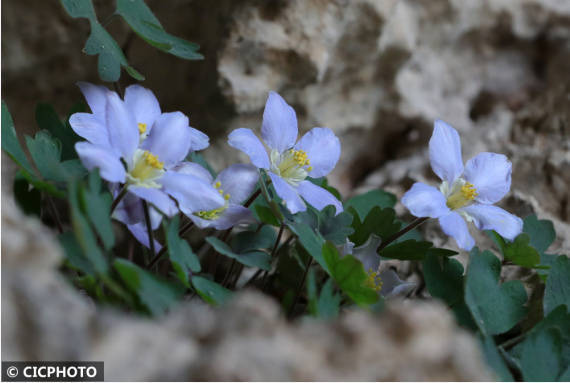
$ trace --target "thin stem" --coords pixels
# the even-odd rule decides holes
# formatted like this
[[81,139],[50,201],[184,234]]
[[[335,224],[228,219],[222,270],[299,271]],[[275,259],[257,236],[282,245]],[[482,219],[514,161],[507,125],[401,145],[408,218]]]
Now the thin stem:
[[244,203],[244,207],[249,207],[261,193],[261,190],[259,189],[257,189],[248,200]]
[[233,258],[230,266],[221,284],[223,286],[225,286],[235,266],[236,262],[235,258],[234,260]]
[[311,256],[305,270],[301,281],[297,290],[297,292],[289,311],[288,316],[289,318],[293,315],[294,311],[294,309],[300,296],[302,290],[309,270],[311,266],[313,259]]
[[[167,252],[168,248],[165,244],[161,249],[151,260],[148,265],[148,269],[151,269],[158,261],[166,252]],[[189,221],[180,229],[178,234],[180,238],[181,237],[189,231],[193,226],[193,222]]]
[[524,340],[527,335],[527,333],[524,333],[510,339],[499,345],[501,347],[506,350],[507,350],[513,347],[517,344]]
[[148,236],[149,242],[149,246],[151,253],[154,257],[156,253],[155,251],[155,247],[153,234],[153,230],[152,230],[150,217],[148,203],[144,200],[142,200],[145,222],[147,229]]
[[193,226],[194,223],[192,221],[188,221],[186,224],[181,227],[179,231],[178,236],[181,237],[187,233]]
[[271,258],[272,260],[276,252],[282,236],[283,234],[285,225],[282,223],[279,230],[277,237],[271,252]]
[[244,284],[244,288],[252,283],[263,271],[263,269],[258,269],[254,275]]
[[429,217],[422,217],[414,219],[409,225],[408,225],[390,237],[385,241],[378,247],[377,252],[379,252],[382,250],[397,239],[402,236],[416,227],[420,225],[429,219]]
[[127,192],[127,189],[126,184],[112,203],[110,210],[110,214],[112,214],[118,205],[121,200],[123,199]]
[[59,232],[60,234],[63,233],[63,228],[57,209],[53,200],[50,196],[47,196],[48,203],[52,211],[52,214]]

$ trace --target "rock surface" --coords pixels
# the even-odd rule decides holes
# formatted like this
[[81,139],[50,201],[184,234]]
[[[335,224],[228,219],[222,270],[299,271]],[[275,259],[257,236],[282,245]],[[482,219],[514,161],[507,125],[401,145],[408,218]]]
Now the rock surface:
[[308,320],[291,323],[284,318],[277,303],[269,298],[253,291],[241,293],[225,307],[215,309],[198,302],[183,303],[174,311],[155,321],[103,308],[96,308],[63,280],[57,268],[62,254],[52,236],[39,222],[27,217],[5,202],[10,198],[3,197],[2,220],[2,347],[4,360],[101,360],[105,362],[105,379],[110,380],[222,380],[444,380],[494,380],[484,363],[475,339],[457,326],[446,308],[437,303],[411,302],[393,303],[381,317],[360,311],[348,311],[331,323]]

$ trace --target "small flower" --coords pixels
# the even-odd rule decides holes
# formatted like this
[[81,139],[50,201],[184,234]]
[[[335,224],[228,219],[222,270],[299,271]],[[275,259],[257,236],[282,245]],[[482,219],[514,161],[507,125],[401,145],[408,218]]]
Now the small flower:
[[437,218],[444,232],[455,239],[459,247],[469,251],[474,245],[474,240],[469,233],[466,221],[471,222],[480,230],[494,230],[506,239],[513,240],[522,230],[522,220],[500,208],[492,205],[504,197],[510,189],[512,166],[505,155],[493,153],[483,152],[471,159],[463,166],[460,141],[457,131],[445,122],[437,120],[434,125],[434,131],[429,143],[429,150],[431,167],[442,181],[439,189],[420,183],[415,183],[403,197],[402,202],[414,216]]
[[[124,102],[116,93],[103,87],[85,83],[78,83],[93,113],[76,113],[70,117],[70,124],[76,133],[87,140],[76,144],[75,148],[84,166],[89,170],[98,168],[102,178],[110,182],[114,192],[118,193],[117,184],[124,184],[128,192],[114,216],[128,225],[135,225],[144,220],[141,216],[140,199],[148,201],[154,208],[168,216],[176,215],[178,208],[172,197],[188,211],[197,211],[214,209],[224,205],[225,201],[222,196],[210,192],[214,189],[210,184],[194,176],[177,172],[176,167],[180,165],[190,151],[202,149],[208,146],[208,136],[189,126],[188,118],[182,112],[162,113],[155,97],[151,91],[137,85],[130,86],[126,89]],[[135,204],[137,208],[127,208]]]
[[179,166],[175,169],[180,173],[193,175],[214,186],[210,192],[223,197],[224,201],[224,205],[215,209],[195,211],[187,209],[181,204],[181,211],[185,214],[200,228],[207,228],[212,227],[218,230],[224,230],[238,224],[249,223],[253,223],[256,221],[252,213],[248,208],[241,205],[253,192],[257,184],[259,177],[259,173],[256,167],[250,164],[235,164],[230,166],[218,174],[215,180],[208,171],[200,165],[193,163],[185,163]]
[[342,250],[342,255],[352,254],[356,258],[362,262],[364,269],[369,276],[365,283],[369,287],[380,293],[384,298],[390,298],[406,296],[417,284],[401,280],[396,272],[390,268],[380,271],[381,258],[376,251],[381,243],[381,239],[375,235],[371,235],[363,245],[355,248],[353,243],[347,240]]
[[270,150],[269,157],[263,144],[250,129],[241,128],[233,131],[229,136],[228,144],[233,147],[246,153],[256,167],[267,170],[277,194],[282,198],[289,210],[293,213],[306,210],[306,206],[301,197],[313,206],[319,210],[329,205],[334,205],[337,214],[343,211],[342,204],[331,193],[307,180],[307,176],[317,178],[325,176],[335,167],[340,155],[340,141],[329,128],[314,128],[307,133],[297,142],[298,132],[297,121],[295,111],[276,92],[270,92],[265,107],[261,132],[263,140]]

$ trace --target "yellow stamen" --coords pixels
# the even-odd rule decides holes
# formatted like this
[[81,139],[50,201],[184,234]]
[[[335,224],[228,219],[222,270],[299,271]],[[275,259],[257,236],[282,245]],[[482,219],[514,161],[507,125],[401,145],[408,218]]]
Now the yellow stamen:
[[218,191],[220,195],[223,195],[224,191],[221,189],[218,190]]
[[449,196],[446,203],[449,208],[453,210],[463,207],[469,204],[478,194],[473,184],[466,182],[461,188]]
[[208,220],[213,220],[217,219],[220,215],[220,214],[224,212],[227,207],[228,206],[223,206],[219,208],[207,211],[201,211],[194,214],[198,216],[199,217]]
[[231,195],[230,197],[230,194],[226,194],[225,193],[224,198],[226,201],[230,199]]
[[143,123],[138,123],[138,126],[139,134],[144,134],[146,132],[147,128],[147,124]]
[[156,169],[162,170],[164,166],[164,162],[162,162],[158,160],[158,156],[153,154],[148,151],[145,151],[143,155],[143,156],[145,160],[146,164]]
[[221,187],[221,182],[219,181],[217,181],[214,186],[215,186],[216,190],[217,189]]
[[373,289],[377,292],[379,292],[382,288],[383,283],[380,278],[379,275],[378,271],[374,271],[370,268],[367,273],[368,277],[365,282],[365,285]]

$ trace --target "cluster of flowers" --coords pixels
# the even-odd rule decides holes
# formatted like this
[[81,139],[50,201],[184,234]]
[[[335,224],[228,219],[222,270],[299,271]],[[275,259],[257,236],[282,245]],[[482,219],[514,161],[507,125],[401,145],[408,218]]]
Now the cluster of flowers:
[[[157,229],[163,217],[170,217],[181,212],[201,228],[227,229],[237,224],[255,222],[252,212],[242,204],[254,191],[259,180],[259,168],[266,171],[277,194],[292,214],[306,210],[305,201],[319,210],[329,205],[335,206],[337,214],[343,211],[342,203],[328,191],[309,181],[307,177],[319,178],[331,173],[340,156],[341,148],[339,140],[329,128],[314,128],[298,140],[297,118],[294,110],[276,92],[270,92],[265,106],[261,131],[262,143],[251,129],[235,129],[228,137],[229,145],[247,154],[253,164],[234,164],[224,170],[215,178],[201,165],[186,160],[190,152],[205,149],[209,144],[209,138],[203,133],[189,126],[189,118],[180,112],[163,113],[152,91],[137,85],[128,86],[123,99],[116,93],[104,87],[86,83],[78,83],[92,113],[76,113],[71,116],[70,123],[76,133],[88,141],[75,144],[77,152],[87,170],[99,169],[101,177],[109,182],[109,186],[118,203],[113,213],[114,218],[124,223],[141,243],[149,247],[143,203],[149,203],[151,230]],[[414,216],[437,218],[444,232],[455,239],[459,247],[470,251],[475,242],[469,233],[466,222],[473,222],[480,230],[494,230],[511,241],[522,231],[522,220],[493,205],[505,196],[511,185],[511,164],[503,154],[481,153],[463,165],[458,132],[443,121],[436,121],[429,147],[431,167],[443,182],[439,189],[418,182],[403,196],[402,202]],[[376,252],[379,242],[372,238],[367,245],[353,250],[349,243],[345,253],[354,253],[370,271],[372,285],[375,280],[380,259]]]

